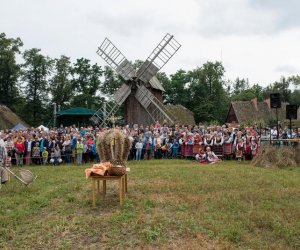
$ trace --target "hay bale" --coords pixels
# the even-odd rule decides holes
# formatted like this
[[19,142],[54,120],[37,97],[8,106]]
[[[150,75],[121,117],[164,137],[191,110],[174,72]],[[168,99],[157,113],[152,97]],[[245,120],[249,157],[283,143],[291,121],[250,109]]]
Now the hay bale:
[[297,165],[296,160],[296,156],[299,155],[294,152],[296,151],[291,148],[287,147],[282,147],[278,149],[275,147],[270,146],[266,146],[262,148],[261,149],[257,156],[252,160],[251,164],[254,166],[259,167],[264,167],[283,168],[295,166]]
[[275,148],[271,146],[265,146],[261,148],[261,149],[254,159],[252,160],[251,164],[257,167],[276,167],[276,157],[277,153]]
[[278,159],[276,163],[276,166],[279,168],[283,168],[287,167],[296,166],[295,155],[295,151],[291,148],[287,147],[283,147],[278,150],[279,155]]
[[300,166],[300,142],[297,142],[297,144],[295,148],[295,161],[298,166]]

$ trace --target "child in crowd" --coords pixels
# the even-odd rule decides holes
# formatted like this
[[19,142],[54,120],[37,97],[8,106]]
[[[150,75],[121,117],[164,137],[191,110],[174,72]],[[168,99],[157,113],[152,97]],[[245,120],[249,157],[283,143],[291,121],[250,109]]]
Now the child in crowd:
[[207,147],[206,149],[206,153],[207,161],[210,163],[208,164],[213,164],[219,162],[223,161],[222,160],[218,158],[218,157],[213,151],[212,152],[210,147]]
[[201,151],[200,153],[195,156],[196,161],[199,161],[201,163],[208,164],[212,164],[223,161],[217,157],[219,156],[217,156],[213,151],[212,152],[210,147],[207,147],[206,149],[206,153],[205,151]]
[[40,154],[39,143],[37,142],[33,148],[32,151],[33,163],[36,165],[40,165],[41,163],[40,158]]
[[146,153],[147,158],[145,159],[150,160],[151,158],[151,149],[152,147],[151,138],[148,138],[146,142],[145,148],[146,152]]
[[59,145],[57,145],[54,149],[54,150],[51,154],[51,156],[50,163],[54,165],[58,165],[62,162],[61,155],[61,151],[59,147]]
[[174,138],[172,149],[172,156],[173,158],[177,158],[178,156],[178,152],[180,144],[179,143],[176,138],[175,140]]
[[236,146],[236,150],[235,155],[236,153],[236,159],[239,161],[241,161],[244,156],[244,143],[242,138],[238,138]]
[[82,163],[82,159],[84,144],[82,143],[82,139],[80,138],[78,138],[76,146],[77,161],[77,165],[81,165]]
[[42,153],[43,165],[46,165],[48,162],[48,152],[46,147],[44,147]]

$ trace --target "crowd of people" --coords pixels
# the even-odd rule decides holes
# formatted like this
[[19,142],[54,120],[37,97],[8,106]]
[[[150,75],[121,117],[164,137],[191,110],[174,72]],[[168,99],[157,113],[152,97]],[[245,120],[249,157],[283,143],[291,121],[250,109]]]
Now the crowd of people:
[[[286,128],[277,130],[276,127],[271,129],[263,129],[257,128],[256,124],[248,127],[243,127],[226,125],[220,126],[205,126],[201,125],[193,126],[176,125],[170,126],[158,122],[149,126],[138,125],[119,127],[114,128],[120,130],[129,137],[132,142],[132,147],[127,160],[145,160],[167,158],[191,158],[203,163],[214,163],[224,159],[249,160],[255,157],[262,144],[267,143],[270,138],[275,139],[278,137],[282,139],[291,138],[300,138],[300,129],[296,129],[291,131]],[[5,150],[5,166],[9,167],[13,164],[18,166],[29,165],[45,165],[47,164],[58,165],[62,163],[69,164],[76,164],[80,165],[84,163],[97,162],[101,160],[96,150],[97,136],[111,128],[107,127],[103,128],[95,127],[81,127],[79,128],[74,125],[69,127],[62,126],[48,130],[31,128],[14,131],[4,130],[0,131],[0,144]]]

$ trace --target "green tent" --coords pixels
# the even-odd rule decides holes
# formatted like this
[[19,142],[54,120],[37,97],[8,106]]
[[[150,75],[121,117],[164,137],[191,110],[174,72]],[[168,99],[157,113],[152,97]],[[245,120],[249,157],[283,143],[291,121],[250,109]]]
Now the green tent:
[[56,115],[57,125],[63,124],[63,126],[70,126],[74,124],[79,127],[80,126],[94,125],[92,121],[90,119],[93,115],[97,113],[98,116],[102,116],[102,113],[94,110],[81,107],[77,107],[73,108],[59,111]]

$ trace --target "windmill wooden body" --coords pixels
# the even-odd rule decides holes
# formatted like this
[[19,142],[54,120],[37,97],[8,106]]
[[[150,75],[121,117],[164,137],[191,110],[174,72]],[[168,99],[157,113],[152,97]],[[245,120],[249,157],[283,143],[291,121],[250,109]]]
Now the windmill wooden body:
[[111,117],[124,102],[125,106],[125,112],[124,116],[126,124],[149,124],[158,121],[165,121],[170,124],[175,124],[175,117],[166,108],[163,103],[163,99],[162,94],[164,90],[160,82],[156,77],[157,72],[165,65],[181,46],[174,38],[171,34],[166,34],[159,44],[155,48],[137,71],[136,71],[132,65],[108,38],[106,38],[98,49],[97,54],[107,62],[124,80],[124,82],[121,87],[117,90],[113,96],[114,103],[112,105],[106,106],[105,117],[98,116],[99,112],[96,112],[93,118],[96,120],[100,120],[102,127],[106,121],[106,117]]

